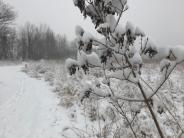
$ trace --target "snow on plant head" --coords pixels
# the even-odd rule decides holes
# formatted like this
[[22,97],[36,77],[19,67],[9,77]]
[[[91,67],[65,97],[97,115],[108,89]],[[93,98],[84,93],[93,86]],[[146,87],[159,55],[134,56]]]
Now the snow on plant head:
[[143,45],[142,48],[142,52],[143,54],[148,56],[149,58],[153,58],[154,56],[158,54],[158,48],[154,42],[149,38],[147,37],[148,38],[144,39],[144,41],[142,45]]
[[126,31],[126,30],[123,26],[119,25],[118,25],[115,30],[115,35],[117,35],[117,37],[121,37],[121,36],[125,35]]
[[[134,137],[137,137],[134,130],[133,130],[132,126],[136,126],[136,124],[130,123],[129,119],[135,119],[137,114],[142,113],[138,109],[143,110],[146,104],[150,112],[143,111],[147,116],[145,122],[146,126],[141,128],[146,130],[141,132],[139,127],[137,134],[146,136],[147,127],[151,132],[151,127],[148,123],[152,117],[153,121],[159,133],[160,137],[164,137],[157,118],[157,114],[153,112],[154,101],[158,108],[159,106],[159,112],[162,112],[162,108],[160,104],[155,98],[158,91],[167,79],[177,63],[179,63],[184,60],[184,49],[181,45],[170,49],[170,54],[166,59],[161,62],[161,71],[165,76],[163,81],[162,79],[155,91],[147,82],[142,79],[141,73],[143,63],[142,56],[145,55],[149,57],[149,59],[153,58],[158,55],[158,48],[150,38],[146,37],[145,32],[128,21],[125,26],[121,26],[120,22],[120,18],[128,8],[127,4],[127,0],[75,0],[73,4],[78,7],[85,18],[89,17],[94,25],[97,32],[102,35],[102,39],[98,39],[94,38],[91,34],[85,31],[80,27],[76,27],[78,50],[77,62],[80,68],[84,70],[85,74],[91,75],[90,68],[100,68],[103,73],[103,78],[98,78],[102,87],[96,87],[92,82],[88,83],[84,82],[82,101],[85,98],[90,98],[92,95],[101,98],[110,100],[109,104],[111,104],[117,111],[122,118],[124,118],[123,123],[128,125],[131,130]],[[137,86],[135,87],[139,90],[135,90],[128,94],[123,90],[119,91],[116,84],[119,81],[125,83],[132,87]],[[144,107],[136,106],[137,102],[144,104]],[[172,53],[173,60],[170,58]],[[131,108],[127,107],[132,104]],[[136,120],[138,122],[141,117]],[[71,64],[68,69],[70,70]],[[151,117],[147,114],[150,113]],[[170,67],[170,62],[172,64]],[[122,106],[125,104],[126,106]]]
[[88,65],[95,66],[93,67],[97,66],[97,67],[101,66],[100,60],[98,56],[95,52],[90,53],[92,54],[87,55],[87,61]]
[[180,45],[176,46],[175,46],[170,49],[170,55],[174,57],[172,58],[175,58],[176,62],[179,63],[183,61],[184,61],[184,46]]
[[68,58],[67,60],[66,58],[65,64],[67,71],[71,74],[69,75],[75,74],[77,66],[78,67],[79,66],[78,61],[74,60],[75,59]]
[[110,27],[108,23],[103,23],[102,25],[101,23],[97,29],[97,32],[108,37],[108,36],[110,32]]
[[100,66],[101,65],[100,60],[98,56],[95,52],[89,53],[91,54],[87,54],[83,51],[79,51],[81,52],[78,52],[78,57],[77,55],[79,63],[82,67],[84,65],[89,66],[93,66],[91,67],[95,66],[93,67]]
[[136,27],[135,32],[136,37],[137,36],[141,36],[144,37],[145,35],[144,31],[138,27]]
[[90,43],[88,42],[93,41],[94,37],[92,36],[93,35],[88,32],[84,32],[82,39],[83,42],[86,43]]
[[76,25],[75,31],[77,36],[83,36],[84,32],[84,31],[82,27],[78,25],[77,27]]
[[[118,79],[130,80],[128,81],[138,82],[138,77],[141,72],[140,70],[143,63],[140,51],[138,51],[134,42],[138,36],[144,37],[145,33],[139,28],[134,26],[131,22],[127,22],[125,27],[119,25],[119,21],[121,16],[127,9],[127,0],[101,0],[99,1],[95,0],[91,1],[79,0],[74,2],[75,6],[79,8],[84,17],[90,17],[92,21],[95,26],[97,32],[101,34],[104,38],[102,41],[98,39],[94,39],[94,38],[91,34],[86,32],[80,27],[77,26],[76,29],[78,39],[78,54],[77,59],[80,66],[85,72],[89,71],[89,67],[100,67],[106,70],[112,70],[115,72],[106,75],[106,79],[114,77]],[[150,41],[145,44],[142,54],[148,54],[154,57],[156,49],[154,45]],[[93,49],[94,44],[99,47],[99,48],[96,54]],[[153,51],[155,52],[153,55]]]
[[135,26],[131,23],[133,22],[127,21],[126,26],[126,32],[130,31],[130,32],[133,36],[135,33]]
[[92,44],[93,46],[93,42],[95,39],[93,35],[92,35],[88,32],[84,31],[81,27],[77,26],[76,29],[77,38],[76,41],[78,48],[79,49],[84,51],[89,54],[90,53],[92,52],[92,47],[93,49]]
[[89,98],[91,94],[94,90],[94,88],[93,84],[89,81],[85,81],[81,84],[83,85],[83,90],[82,88],[80,96],[81,97],[81,101],[82,103],[84,99]]

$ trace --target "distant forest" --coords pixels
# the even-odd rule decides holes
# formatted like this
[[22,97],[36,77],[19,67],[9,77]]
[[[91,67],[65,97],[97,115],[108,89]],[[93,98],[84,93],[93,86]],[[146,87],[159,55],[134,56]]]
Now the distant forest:
[[49,26],[44,24],[39,25],[35,25],[30,23],[27,23],[23,26],[19,28],[15,28],[14,24],[15,18],[16,20],[17,15],[14,9],[10,5],[5,3],[2,1],[0,1],[0,55],[0,60],[11,59],[25,60],[32,59],[30,60],[49,59],[61,59],[65,58],[69,56],[74,56],[75,50],[72,46],[70,46],[76,44],[73,42],[68,43],[67,39],[68,38],[64,35],[55,34]]

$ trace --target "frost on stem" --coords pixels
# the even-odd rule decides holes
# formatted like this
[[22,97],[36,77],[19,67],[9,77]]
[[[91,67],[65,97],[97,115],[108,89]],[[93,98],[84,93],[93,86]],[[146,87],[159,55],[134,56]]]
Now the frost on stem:
[[99,67],[105,70],[109,71],[113,70],[115,73],[107,72],[106,78],[115,77],[119,78],[126,79],[133,82],[137,82],[138,80],[139,74],[141,74],[141,68],[143,63],[141,55],[142,54],[149,54],[150,58],[157,54],[157,48],[150,40],[145,43],[141,54],[137,47],[134,42],[139,37],[144,38],[145,34],[139,27],[135,27],[131,22],[127,22],[125,26],[119,25],[119,20],[122,14],[127,8],[127,0],[93,0],[89,1],[81,0],[75,0],[74,3],[81,11],[85,17],[90,17],[92,21],[95,26],[97,32],[103,36],[103,39],[100,40],[95,38],[89,33],[85,31],[81,27],[77,26],[76,29],[77,40],[78,52],[78,56],[77,60],[79,65],[85,72],[89,70],[90,67]]
[[[150,58],[157,54],[157,49],[155,45],[149,41],[145,43],[141,53],[137,46],[134,43],[136,39],[145,37],[145,33],[138,27],[134,26],[131,22],[128,21],[125,26],[119,25],[119,21],[122,13],[127,10],[128,5],[126,0],[89,0],[91,1],[83,0],[75,0],[74,3],[81,11],[85,17],[90,17],[92,21],[95,26],[97,32],[102,35],[103,39],[97,39],[89,33],[85,31],[82,27],[78,26],[76,28],[77,41],[76,42],[78,47],[78,51],[77,60],[79,66],[83,69],[86,74],[90,67],[99,67],[107,72],[106,76],[106,80],[115,77],[122,80],[127,80],[135,83],[139,81],[139,76],[141,73],[141,68],[143,63],[142,59],[141,54],[149,54]],[[109,83],[110,87],[110,81]]]
[[[98,39],[93,36],[89,33],[85,31],[82,27],[76,26],[76,33],[77,37],[76,41],[78,50],[77,60],[74,62],[70,60],[66,62],[69,69],[73,66],[70,64],[76,65],[80,68],[82,68],[86,74],[89,73],[90,75],[90,68],[97,68],[104,73],[101,78],[96,78],[99,80],[98,87],[91,83],[84,84],[82,94],[82,101],[86,98],[90,98],[92,95],[98,97],[106,99],[110,99],[112,104],[120,115],[124,117],[128,124],[131,130],[135,137],[137,137],[132,127],[133,123],[129,122],[128,119],[132,117],[129,113],[127,117],[123,112],[124,109],[118,103],[141,102],[145,102],[151,114],[151,115],[161,137],[163,137],[157,118],[153,110],[157,110],[161,115],[164,111],[162,106],[155,97],[149,98],[150,94],[154,95],[169,76],[176,64],[177,64],[184,60],[184,48],[181,46],[174,47],[168,50],[170,55],[161,61],[160,68],[164,78],[158,87],[155,91],[149,88],[149,93],[142,83],[141,78],[141,72],[143,64],[142,56],[146,55],[150,58],[154,58],[159,53],[158,48],[145,34],[143,30],[128,21],[124,26],[119,24],[122,14],[128,9],[127,0],[74,0],[74,4],[78,7],[85,18],[89,17],[94,25],[95,28],[102,38],[103,39]],[[124,82],[132,86],[136,86],[140,92],[135,91],[133,97],[130,93],[126,98],[121,98],[121,102],[119,96],[124,96],[125,92],[124,90],[120,91],[114,88],[113,84],[120,81]],[[140,113],[142,109],[133,105],[131,111],[138,112]],[[133,99],[137,93],[140,93],[143,99]],[[156,107],[152,107],[151,102],[152,99]],[[76,71],[73,69],[71,70],[74,72]]]
[[161,60],[160,65],[160,69],[162,73],[161,85],[166,79],[167,79],[176,66],[178,64],[184,61],[184,46],[174,46],[176,47],[171,47],[170,50],[169,54],[166,58]]
[[167,59],[163,59],[160,63],[160,71],[162,72],[166,72],[166,70],[168,70],[171,65],[171,61]]

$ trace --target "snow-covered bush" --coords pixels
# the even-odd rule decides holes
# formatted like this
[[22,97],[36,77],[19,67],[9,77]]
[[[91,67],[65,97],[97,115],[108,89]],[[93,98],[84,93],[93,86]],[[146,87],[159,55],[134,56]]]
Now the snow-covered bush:
[[45,74],[49,69],[49,67],[47,67],[44,60],[39,60],[41,61],[37,63],[35,62],[31,62],[35,64],[25,63],[24,64],[24,68],[21,70],[29,74],[31,77],[40,78],[42,74]]
[[53,81],[54,77],[54,76],[53,72],[47,71],[46,73],[45,71],[44,77],[45,81],[47,81],[51,83],[53,83],[54,79]]
[[[179,128],[179,130],[172,125],[168,125],[175,131],[171,134],[173,138],[179,131],[184,132],[182,127],[173,114],[162,99],[160,92],[160,90],[176,66],[184,61],[184,46],[171,47],[160,63],[160,79],[156,81],[155,89],[154,87],[142,78],[146,75],[143,72],[144,63],[141,57],[145,56],[149,59],[156,57],[159,53],[158,48],[152,41],[140,28],[135,26],[129,21],[124,26],[119,23],[122,15],[128,10],[127,0],[74,0],[74,4],[78,7],[85,18],[89,17],[94,25],[95,29],[102,37],[101,39],[96,38],[88,32],[85,31],[82,27],[78,26],[76,28],[76,33],[77,37],[76,41],[78,49],[77,60],[71,59],[66,59],[66,67],[70,75],[74,75],[79,69],[79,73],[82,70],[88,77],[91,73],[91,68],[96,68],[104,73],[102,77],[98,77],[93,74],[94,79],[89,81],[87,76],[82,83],[83,89],[81,92],[81,102],[87,99],[93,98],[98,101],[101,99],[105,100],[116,112],[116,119],[111,124],[112,128],[115,127],[115,129],[111,129],[111,131],[118,130],[119,136],[124,137],[151,137],[156,138],[160,136],[162,138],[170,136],[170,132],[165,131],[167,127],[162,119],[162,114],[166,114],[166,110]],[[99,137],[103,134],[100,128],[99,133]],[[122,130],[125,134],[121,135]],[[107,119],[105,124],[109,123]],[[96,111],[101,109],[93,109]],[[106,137],[110,137],[110,135]]]
[[25,63],[23,68],[22,71],[26,73],[31,77],[39,79],[41,78],[41,74],[38,72],[38,68],[40,68],[40,63],[38,64],[31,64]]

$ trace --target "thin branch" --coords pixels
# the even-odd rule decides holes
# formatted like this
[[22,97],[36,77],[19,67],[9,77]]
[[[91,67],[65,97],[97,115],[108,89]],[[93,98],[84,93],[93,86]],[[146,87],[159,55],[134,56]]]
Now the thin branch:
[[159,123],[154,112],[153,111],[151,106],[150,105],[149,100],[148,100],[144,91],[139,81],[138,84],[138,85],[145,100],[145,102],[151,114],[156,126],[158,131],[161,138],[164,138],[164,136],[159,124]]
[[117,104],[120,110],[121,110],[120,115],[121,113],[122,117],[123,115],[129,125],[130,128],[133,133],[135,138],[137,138],[137,136],[133,128],[131,123],[128,119],[126,115],[122,109],[119,103],[118,102],[117,100]]
[[114,28],[113,33],[115,31],[117,27],[122,16],[123,12],[124,12],[128,9],[124,10],[124,6],[121,0],[118,1],[121,3],[122,9],[119,16]]
[[161,83],[153,93],[148,99],[150,99],[156,94],[166,81],[169,77],[170,75],[173,71],[177,65],[177,63],[175,63],[175,64],[171,69],[167,76],[165,77],[164,81],[161,82]]
[[[157,94],[156,95],[160,100],[161,101],[168,112],[172,117],[175,121],[180,129],[181,129],[181,130],[184,134],[184,129],[183,129],[178,121],[174,116],[167,106],[164,102],[162,98]],[[145,80],[141,78],[144,83],[153,91],[151,92],[154,92],[153,88],[147,83],[146,82]]]

